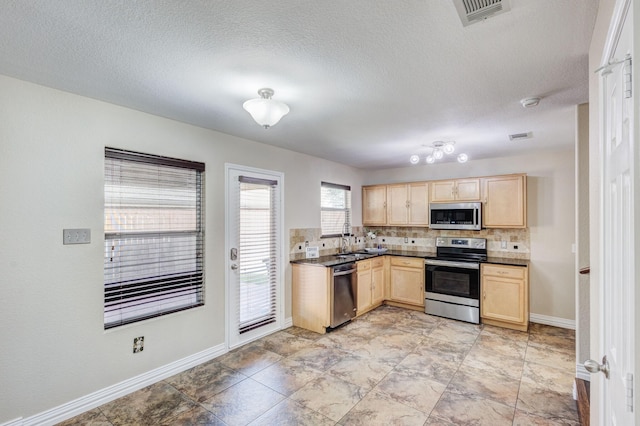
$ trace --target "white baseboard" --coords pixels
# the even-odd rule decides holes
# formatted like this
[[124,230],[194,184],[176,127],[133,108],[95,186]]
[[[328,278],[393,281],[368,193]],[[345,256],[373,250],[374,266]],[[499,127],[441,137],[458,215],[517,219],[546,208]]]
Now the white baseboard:
[[27,418],[20,418],[4,423],[0,426],[19,426],[52,425],[73,417],[164,379],[227,353],[226,344],[223,343],[163,366],[113,385],[46,411]]
[[[46,411],[27,418],[19,418],[0,424],[0,426],[18,426],[53,425],[86,412],[97,407],[174,375],[227,353],[226,342],[166,365],[100,390]],[[293,320],[291,316],[284,320],[282,330],[293,326]]]
[[576,363],[576,378],[591,382],[590,381],[590,374],[585,368],[583,364],[578,363],[577,365]]
[[536,323],[553,326],[561,328],[571,329],[576,330],[576,325],[575,320],[572,320],[561,318],[532,313],[530,316],[530,322]]

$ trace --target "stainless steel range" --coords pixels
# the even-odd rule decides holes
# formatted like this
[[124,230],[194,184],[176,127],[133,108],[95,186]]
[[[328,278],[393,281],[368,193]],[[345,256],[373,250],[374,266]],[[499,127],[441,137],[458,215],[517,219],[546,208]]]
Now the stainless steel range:
[[486,238],[437,237],[436,241],[437,257],[425,260],[425,313],[450,318],[478,324],[480,319],[479,310],[480,278],[480,262],[487,259]]

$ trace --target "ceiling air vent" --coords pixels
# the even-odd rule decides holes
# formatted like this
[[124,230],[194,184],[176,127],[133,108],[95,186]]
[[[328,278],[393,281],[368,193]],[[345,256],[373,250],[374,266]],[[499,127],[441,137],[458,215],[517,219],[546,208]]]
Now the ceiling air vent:
[[509,135],[509,139],[512,141],[520,141],[518,140],[528,139],[532,137],[532,132],[527,132],[525,133],[521,133],[511,134]]
[[509,11],[511,7],[509,0],[453,0],[458,13],[462,22],[465,27],[474,23],[482,21],[492,16]]

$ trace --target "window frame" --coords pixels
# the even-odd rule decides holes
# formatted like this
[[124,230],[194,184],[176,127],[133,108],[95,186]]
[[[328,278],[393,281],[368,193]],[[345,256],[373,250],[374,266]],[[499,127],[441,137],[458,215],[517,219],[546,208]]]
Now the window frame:
[[[104,210],[104,315],[103,325],[106,330],[197,307],[204,305],[205,276],[204,271],[204,197],[205,167],[204,163],[105,147]],[[192,197],[187,212],[192,211],[193,219],[174,225],[172,221],[165,220],[167,214],[176,213],[172,203],[179,203],[175,187],[185,183],[179,179],[187,181],[186,188],[179,192]],[[125,226],[115,229],[127,208],[139,214]],[[161,220],[157,223],[141,212],[144,208],[151,209]],[[164,186],[157,183],[167,177],[177,179]],[[156,183],[147,183],[146,179],[157,177]],[[114,189],[120,191],[121,195],[111,193]],[[170,212],[162,212],[163,208],[170,208]],[[140,309],[147,312],[139,314]]]
[[[344,235],[352,235],[352,229],[351,220],[352,210],[351,205],[352,201],[351,196],[351,187],[347,185],[338,184],[322,181],[321,182],[321,195],[320,200],[321,204],[320,207],[321,213],[320,211],[321,219],[320,217],[321,226],[321,238],[329,238],[342,237],[342,233],[325,233],[325,229],[323,219],[323,212],[344,211],[345,213],[345,223],[348,224],[348,233]],[[324,206],[322,203],[323,199],[322,194],[323,188],[339,189],[345,191],[345,208],[339,208]]]

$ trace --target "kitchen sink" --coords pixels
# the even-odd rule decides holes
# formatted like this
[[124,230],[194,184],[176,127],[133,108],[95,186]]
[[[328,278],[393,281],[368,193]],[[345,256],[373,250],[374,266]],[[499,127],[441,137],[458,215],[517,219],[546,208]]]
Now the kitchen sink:
[[365,259],[371,257],[371,256],[365,253],[357,253],[353,252],[355,253],[342,253],[334,254],[333,256],[338,258],[341,259],[355,259],[353,260]]

